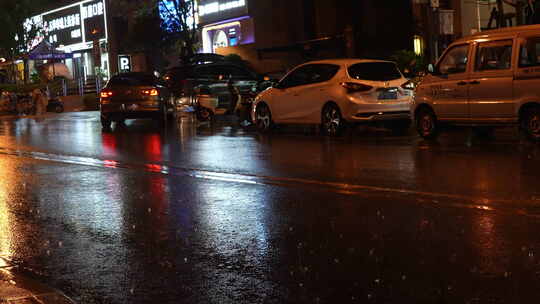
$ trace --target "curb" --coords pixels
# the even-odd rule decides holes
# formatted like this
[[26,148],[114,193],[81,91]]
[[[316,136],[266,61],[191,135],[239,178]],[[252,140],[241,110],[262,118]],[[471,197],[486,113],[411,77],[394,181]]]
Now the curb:
[[75,302],[60,292],[56,290],[23,275],[19,273],[17,266],[13,266],[7,259],[0,257],[0,303],[4,304],[15,303],[32,303],[55,304],[75,304]]

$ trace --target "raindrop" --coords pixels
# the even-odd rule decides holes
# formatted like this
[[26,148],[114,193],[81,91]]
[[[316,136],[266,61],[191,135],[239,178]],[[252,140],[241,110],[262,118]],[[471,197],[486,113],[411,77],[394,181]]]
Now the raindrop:
[[343,234],[341,234],[339,235],[340,239],[343,239]]
[[529,258],[533,258],[534,257],[534,253],[531,249],[528,254]]
[[401,279],[404,281],[407,279],[406,275],[402,275]]
[[379,215],[380,217],[381,213],[378,209],[377,214],[378,217]]
[[384,220],[385,218],[384,214],[382,217],[381,215],[381,219]]
[[50,255],[50,250],[47,250],[46,253],[48,255]]
[[299,283],[299,287],[302,288],[303,288],[303,283]]
[[369,255],[372,256],[373,256],[374,252],[374,249],[372,249],[369,251]]
[[188,262],[188,258],[184,258],[184,262],[187,263]]
[[134,294],[134,288],[131,288],[130,291],[131,294]]
[[338,260],[340,259],[335,258],[334,261],[337,265],[340,261]]
[[153,209],[149,208],[147,209],[148,213],[151,213],[153,211],[151,210]]
[[293,231],[293,227],[290,227],[289,230],[290,231],[292,232]]
[[293,276],[294,275],[294,271],[290,271],[290,275]]
[[63,244],[60,240],[58,243],[59,248],[60,247],[64,246],[63,245]]
[[132,225],[132,229],[136,229],[136,225]]
[[355,297],[353,296],[352,295],[351,300],[355,301]]
[[308,267],[304,267],[304,272],[308,272],[309,270],[309,268]]
[[521,249],[523,252],[527,250],[528,249],[524,246],[522,247],[521,248]]
[[447,287],[448,291],[450,291],[454,288],[450,285]]
[[372,297],[371,293],[370,295],[369,293],[367,296],[368,299],[371,299]]
[[504,275],[505,278],[507,278],[512,274],[509,272],[505,272]]
[[377,284],[380,284],[381,280],[380,279],[376,279],[373,281]]

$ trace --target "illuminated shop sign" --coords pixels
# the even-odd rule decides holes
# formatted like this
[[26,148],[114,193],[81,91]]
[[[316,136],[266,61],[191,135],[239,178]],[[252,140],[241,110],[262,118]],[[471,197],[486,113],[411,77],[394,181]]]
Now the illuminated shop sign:
[[244,7],[246,4],[245,0],[234,0],[236,1],[221,2],[223,3],[217,2],[213,2],[206,4],[200,5],[199,8],[199,16],[206,16],[204,15],[212,14],[229,10],[237,8]]
[[197,12],[200,24],[207,24],[226,20],[232,18],[244,16],[248,14],[248,0],[199,0]]
[[62,8],[56,9],[28,19],[25,24],[28,31],[33,23],[42,29],[44,36],[34,42],[36,45],[41,39],[45,39],[50,43],[56,47],[61,45],[68,46],[101,39],[106,38],[105,13],[105,6],[103,0],[87,0]]

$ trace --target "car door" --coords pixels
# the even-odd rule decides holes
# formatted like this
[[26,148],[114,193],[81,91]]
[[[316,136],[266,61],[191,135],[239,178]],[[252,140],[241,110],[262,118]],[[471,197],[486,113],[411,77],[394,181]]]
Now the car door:
[[514,89],[515,110],[514,115],[514,119],[517,118],[519,111],[519,107],[528,102],[537,102],[540,98],[540,33],[536,32],[537,33],[523,33],[519,40],[519,57],[513,85]]
[[320,123],[322,110],[325,103],[332,99],[330,96],[330,80],[336,75],[340,68],[340,65],[328,64],[314,64],[309,66],[308,71],[308,79],[306,84],[298,87],[293,95],[293,98],[290,102],[291,109],[290,116],[290,122],[294,123],[307,124]]
[[512,69],[513,39],[504,39],[477,43],[475,47],[474,68],[470,75],[469,82],[469,102],[470,118],[474,121],[478,122],[499,119],[511,118],[514,112],[513,93],[513,71]]
[[469,78],[468,71],[470,51],[470,44],[461,44],[453,47],[447,51],[439,62],[435,71],[431,76],[427,85],[430,92],[433,107],[437,115],[440,120],[460,120],[467,119],[469,115],[468,100],[468,82]]
[[298,114],[298,110],[296,100],[298,99],[299,93],[302,87],[309,84],[309,74],[311,69],[311,65],[304,65],[297,68],[284,77],[273,89],[271,108],[273,120],[278,123],[285,123],[294,121]]

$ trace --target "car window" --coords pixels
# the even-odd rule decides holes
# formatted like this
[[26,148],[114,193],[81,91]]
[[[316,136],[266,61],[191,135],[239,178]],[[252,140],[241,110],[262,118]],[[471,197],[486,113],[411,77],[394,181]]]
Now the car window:
[[215,66],[205,66],[207,67],[202,67],[196,68],[195,73],[197,79],[218,79],[221,74],[222,76],[226,74],[225,70],[219,67]]
[[148,74],[149,75],[143,74],[138,75],[134,74],[120,74],[112,77],[109,83],[111,85],[115,85],[120,86],[124,85],[133,86],[152,86],[157,84],[158,80],[155,76]]
[[303,85],[307,84],[309,81],[309,73],[311,68],[308,64],[307,66],[303,66],[296,69],[285,77],[279,84],[280,89],[281,88],[286,88]]
[[443,59],[439,62],[438,69],[439,73],[444,74],[451,74],[462,73],[466,72],[467,62],[468,64],[468,59],[469,45],[467,44],[465,45],[455,46],[447,52]]
[[340,67],[338,65],[328,64],[316,64],[311,66],[311,68],[309,78],[310,83],[315,83],[327,81],[331,79],[336,75],[339,70]]
[[224,66],[225,75],[228,77],[232,77],[232,79],[238,79],[247,80],[254,79],[254,76],[249,72],[239,67],[231,66]]
[[378,81],[386,81],[398,79],[402,78],[402,75],[397,67],[394,63],[390,62],[365,62],[351,65],[348,69],[349,76],[355,79],[361,80]]
[[339,66],[331,64],[309,64],[296,69],[280,82],[280,87],[285,88],[316,83],[327,81],[331,79],[336,75],[339,70]]
[[531,37],[526,39],[526,40],[521,46],[520,50],[519,67],[531,67],[540,66],[540,37]]
[[480,43],[478,44],[475,61],[475,71],[479,71],[502,70],[510,69],[511,65],[512,51],[512,40],[504,40],[500,41],[495,41]]

